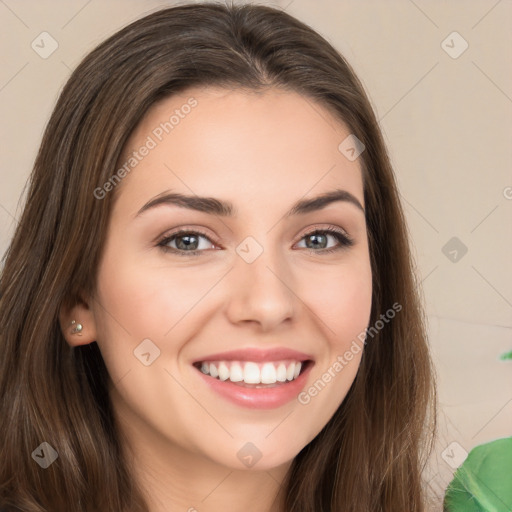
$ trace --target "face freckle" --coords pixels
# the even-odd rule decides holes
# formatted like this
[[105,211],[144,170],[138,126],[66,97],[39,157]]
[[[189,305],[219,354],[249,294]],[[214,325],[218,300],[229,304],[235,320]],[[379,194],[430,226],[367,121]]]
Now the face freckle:
[[[184,454],[232,468],[241,468],[240,448],[250,440],[262,455],[260,469],[274,468],[290,461],[325,426],[343,400],[357,373],[362,349],[340,370],[333,366],[369,324],[372,291],[370,261],[365,220],[362,174],[359,159],[349,160],[337,147],[351,132],[324,107],[295,93],[273,90],[260,93],[213,89],[192,89],[161,101],[152,107],[130,137],[120,161],[155,136],[155,129],[193,97],[197,104],[149,150],[112,193],[117,195],[97,276],[97,300],[94,312],[100,348],[112,380],[112,404],[127,435],[148,454],[168,453],[181,458]],[[239,373],[237,359],[247,381],[253,374],[271,381],[276,402],[229,396],[234,386],[252,396],[254,389],[232,382]],[[230,377],[223,381],[200,370],[206,359],[224,376],[228,370]],[[301,356],[303,373],[277,382]],[[253,361],[263,350],[282,350],[262,360]],[[307,402],[297,400],[298,394],[314,388]],[[231,357],[212,359],[215,355],[239,350]],[[291,398],[274,389],[284,389],[292,389]],[[326,372],[332,376],[327,383],[321,378]],[[231,216],[221,206],[231,205]],[[245,369],[247,362],[258,363]]]

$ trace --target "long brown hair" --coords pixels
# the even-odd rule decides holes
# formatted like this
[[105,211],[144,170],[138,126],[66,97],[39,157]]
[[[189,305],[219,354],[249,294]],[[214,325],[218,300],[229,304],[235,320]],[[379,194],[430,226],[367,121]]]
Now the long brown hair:
[[[373,282],[371,326],[397,302],[403,310],[367,341],[358,373],[343,403],[320,433],[295,458],[283,486],[286,512],[419,512],[426,509],[422,475],[435,431],[435,387],[417,281],[409,248],[407,230],[390,162],[376,119],[362,85],[345,59],[320,35],[285,12],[265,6],[204,3],[165,8],[136,21],[114,34],[84,58],[64,87],[47,126],[32,172],[23,214],[6,255],[0,285],[0,437],[0,504],[26,511],[109,511],[148,510],[123,457],[107,391],[109,377],[96,343],[72,348],[66,343],[57,320],[61,305],[79,302],[82,292],[93,293],[97,268],[115,192],[98,201],[93,192],[111,178],[126,140],[151,105],[158,100],[193,86],[215,86],[256,90],[277,87],[296,92],[319,103],[340,119],[365,146],[361,161]],[[31,454],[44,441],[57,450],[58,460],[45,470],[35,463]]]

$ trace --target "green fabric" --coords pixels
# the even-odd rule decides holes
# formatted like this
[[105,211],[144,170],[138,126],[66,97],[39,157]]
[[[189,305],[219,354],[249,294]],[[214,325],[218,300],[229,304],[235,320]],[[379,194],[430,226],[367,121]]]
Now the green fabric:
[[511,359],[512,361],[512,351],[504,353],[500,357],[500,359],[503,360]]
[[452,480],[447,489],[444,500],[444,512],[512,512],[512,437],[500,439],[475,447],[461,466],[456,471]]

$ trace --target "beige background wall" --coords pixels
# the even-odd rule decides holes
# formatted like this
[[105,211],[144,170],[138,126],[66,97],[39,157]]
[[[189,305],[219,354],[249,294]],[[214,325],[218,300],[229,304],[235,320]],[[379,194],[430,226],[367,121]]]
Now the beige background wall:
[[[432,349],[438,373],[440,408],[440,436],[430,469],[432,489],[440,495],[466,451],[483,442],[512,435],[512,361],[499,361],[499,355],[512,348],[512,221],[511,125],[512,117],[512,4],[509,0],[493,1],[398,0],[388,1],[286,0],[260,3],[279,6],[314,27],[347,57],[364,83],[374,105],[394,163],[405,206],[426,301]],[[18,202],[35,156],[43,130],[61,88],[84,54],[119,28],[161,6],[174,5],[172,1],[35,1],[1,0],[0,5],[1,42],[0,93],[1,118],[0,213],[0,253],[5,252],[19,213]],[[52,41],[41,33],[47,31],[59,46],[49,57],[43,58],[30,46],[39,44],[38,52],[50,51]],[[443,250],[453,236],[458,239]],[[40,37],[46,37],[43,50]],[[468,252],[462,255],[463,244]]]

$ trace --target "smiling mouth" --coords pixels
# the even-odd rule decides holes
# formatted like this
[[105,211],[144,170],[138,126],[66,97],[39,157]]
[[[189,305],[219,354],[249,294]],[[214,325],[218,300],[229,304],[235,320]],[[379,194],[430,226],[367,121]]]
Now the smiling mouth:
[[240,361],[213,361],[197,362],[192,365],[203,374],[218,380],[235,384],[242,387],[251,388],[270,388],[282,386],[295,380],[310,366],[315,363],[311,360],[299,361],[297,360],[290,359],[285,360],[266,362]]

